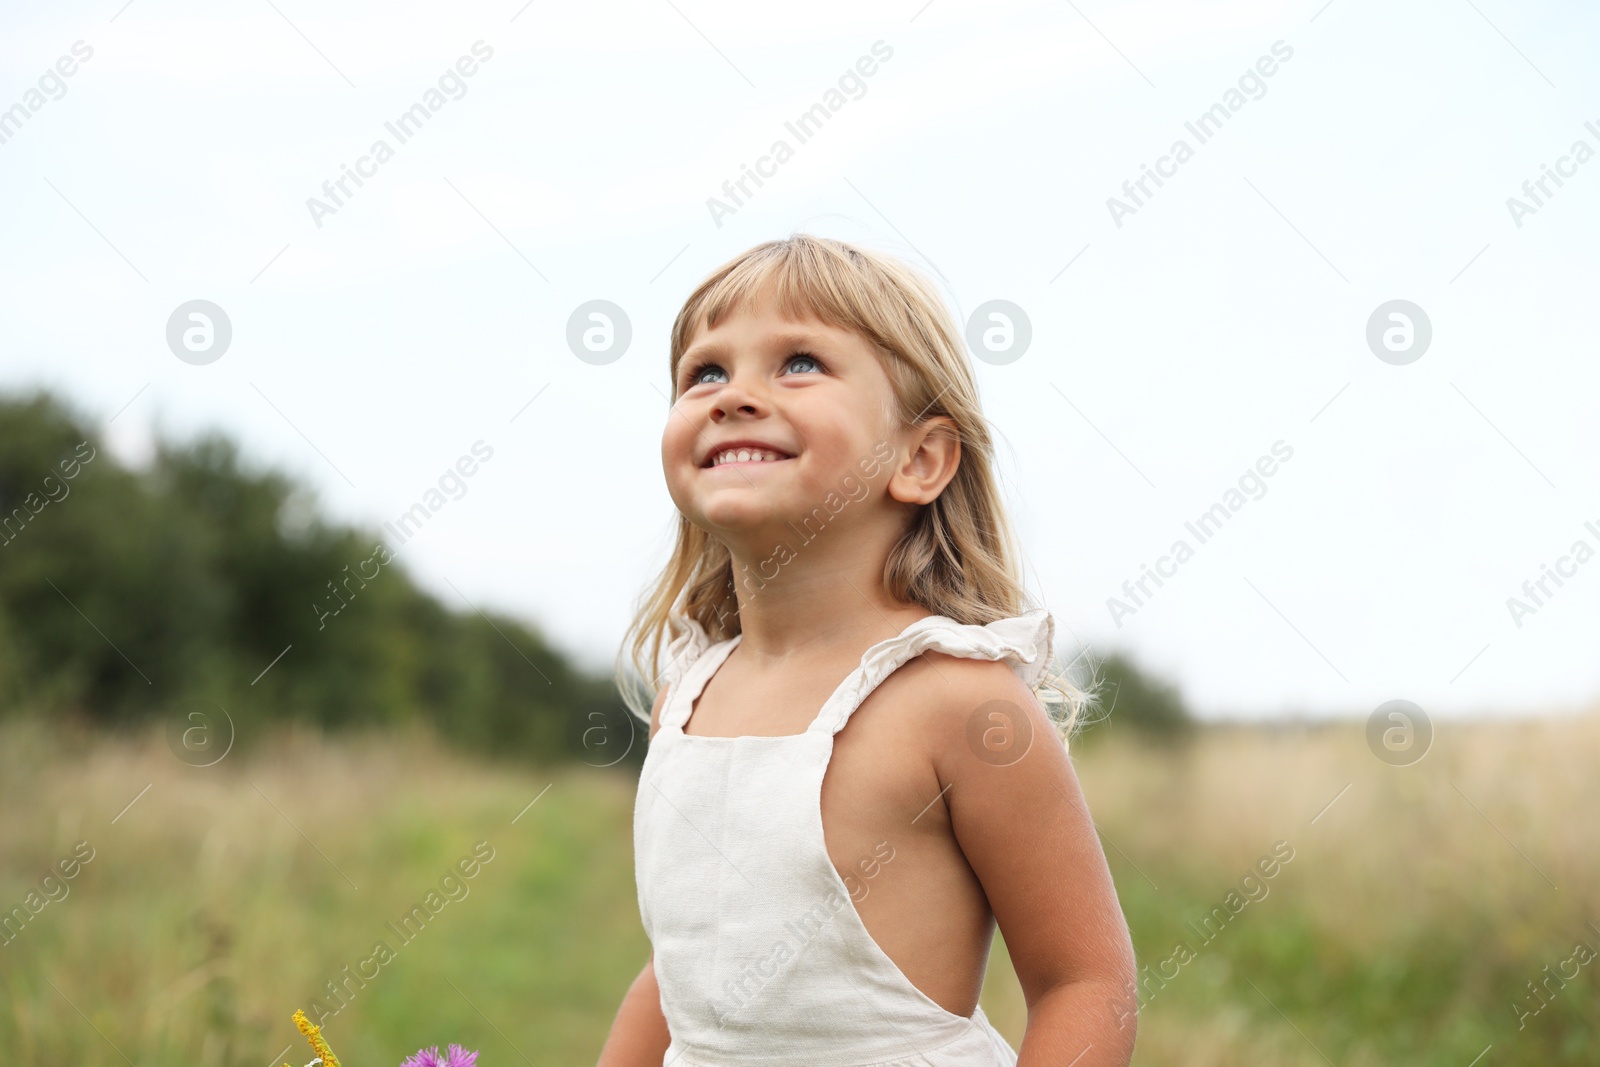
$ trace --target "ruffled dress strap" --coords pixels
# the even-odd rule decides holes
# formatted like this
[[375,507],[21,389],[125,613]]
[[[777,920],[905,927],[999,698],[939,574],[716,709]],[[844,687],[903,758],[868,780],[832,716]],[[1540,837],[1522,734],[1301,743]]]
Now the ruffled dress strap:
[[692,617],[678,615],[672,618],[683,627],[683,631],[669,641],[665,651],[665,661],[660,667],[658,678],[660,689],[669,686],[675,689],[680,688],[679,683],[685,674],[712,643],[703,625]]
[[660,716],[661,728],[680,728],[689,716],[693,702],[722,661],[741,640],[742,634],[720,641],[712,641],[703,626],[693,618],[679,617],[686,630],[669,643],[666,650],[666,663],[661,669],[661,683],[669,689]]
[[870,693],[903,663],[929,649],[958,657],[1006,662],[1030,688],[1037,684],[1049,668],[1056,624],[1047,609],[1037,607],[1018,616],[999,619],[984,625],[960,623],[939,614],[918,619],[897,635],[872,646],[863,654],[860,666],[845,679],[826,702],[810,729],[835,735]]

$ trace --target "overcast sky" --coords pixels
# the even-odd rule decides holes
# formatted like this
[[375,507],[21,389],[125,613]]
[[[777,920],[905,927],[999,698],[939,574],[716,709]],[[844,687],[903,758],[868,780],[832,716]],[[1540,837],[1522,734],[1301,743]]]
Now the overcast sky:
[[[0,14],[0,290],[0,390],[47,386],[72,399],[128,463],[147,457],[153,436],[225,428],[254,462],[293,472],[332,518],[375,525],[399,517],[480,439],[494,454],[398,556],[443,601],[513,612],[592,668],[608,667],[638,593],[667,556],[674,515],[659,464],[670,321],[702,276],[743,249],[801,227],[905,257],[935,277],[961,323],[991,299],[1016,304],[1032,328],[1027,350],[974,361],[1035,596],[1055,613],[1061,643],[1123,648],[1176,681],[1206,716],[1362,715],[1396,697],[1439,715],[1577,709],[1600,694],[1600,557],[1600,514],[1593,316],[1600,195],[1600,15],[1583,5],[1464,0],[1412,3],[822,3],[788,6],[657,0],[596,5],[134,1],[106,0]],[[591,299],[623,308],[633,337],[611,363],[580,360],[566,342],[569,317]],[[221,356],[191,364],[168,346],[168,319],[193,299],[220,306],[233,333]],[[782,138],[793,151],[728,212],[707,205]],[[1397,299],[1426,315],[1380,320],[1394,348],[1369,343],[1369,319]],[[786,126],[819,102],[832,116],[803,142]],[[1229,518],[1203,542],[1185,526],[1219,503]],[[1122,589],[1149,565],[1168,574],[1135,603]],[[419,103],[428,117],[396,132],[387,128]]]

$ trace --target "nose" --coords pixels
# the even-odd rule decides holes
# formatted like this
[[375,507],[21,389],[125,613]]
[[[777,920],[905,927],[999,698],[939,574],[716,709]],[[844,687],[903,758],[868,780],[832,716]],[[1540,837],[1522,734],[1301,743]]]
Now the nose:
[[722,421],[734,412],[744,415],[752,416],[766,414],[766,403],[764,398],[747,387],[742,379],[730,378],[729,382],[718,391],[710,413],[712,421]]

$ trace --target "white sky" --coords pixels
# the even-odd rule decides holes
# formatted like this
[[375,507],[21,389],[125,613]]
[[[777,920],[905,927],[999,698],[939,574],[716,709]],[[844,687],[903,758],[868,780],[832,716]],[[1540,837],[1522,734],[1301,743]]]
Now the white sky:
[[[1598,13],[1577,4],[1423,3],[954,3],[758,5],[700,2],[387,4],[110,0],[0,13],[0,109],[17,104],[79,39],[94,53],[0,149],[0,389],[51,386],[100,423],[120,456],[138,462],[157,427],[180,437],[224,427],[253,459],[306,479],[334,518],[376,524],[399,515],[480,438],[495,456],[399,555],[428,590],[522,616],[591,668],[609,666],[635,598],[668,553],[673,513],[659,467],[669,325],[700,277],[741,250],[799,227],[893,252],[935,272],[960,320],[990,298],[1018,303],[1032,320],[1033,344],[1016,363],[976,365],[1035,593],[1056,615],[1061,636],[1123,648],[1178,682],[1203,715],[1359,714],[1399,697],[1439,715],[1576,708],[1600,692],[1600,558],[1585,564],[1517,627],[1505,601],[1582,539],[1600,550],[1593,330],[1600,161],[1588,161],[1519,229],[1505,202],[1582,140],[1600,150]],[[1280,438],[1294,457],[1120,629],[1106,604]],[[705,205],[881,39],[894,53],[825,127],[720,228]],[[190,366],[166,348],[166,320],[181,302],[214,300],[232,319],[232,347],[214,364]],[[1433,345],[1414,364],[1388,365],[1365,345],[1367,317],[1396,297],[1419,303],[1433,322]],[[564,344],[572,309],[601,297],[627,310],[634,342],[614,364],[583,363]],[[480,39],[494,54],[407,144],[383,130]],[[1184,130],[1281,39],[1294,53],[1208,143]],[[318,229],[305,203],[382,136],[396,154]],[[1105,203],[1182,136],[1196,153],[1119,229]]]

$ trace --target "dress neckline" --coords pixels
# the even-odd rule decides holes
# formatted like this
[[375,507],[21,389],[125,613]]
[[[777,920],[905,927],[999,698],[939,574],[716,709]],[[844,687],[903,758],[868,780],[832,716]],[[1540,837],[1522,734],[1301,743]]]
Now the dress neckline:
[[720,642],[705,650],[696,663],[692,681],[682,687],[682,692],[669,696],[669,703],[683,707],[683,714],[671,716],[672,729],[681,737],[714,742],[767,742],[805,738],[820,732],[829,711],[856,678],[864,671],[874,652],[881,647],[903,641],[908,635],[929,624],[930,620],[947,620],[939,614],[929,614],[913,621],[897,634],[875,643],[863,652],[857,665],[848,672],[819,707],[805,729],[799,733],[768,735],[704,735],[687,733],[684,728],[694,712],[694,703],[731,653],[742,641],[742,632]]

